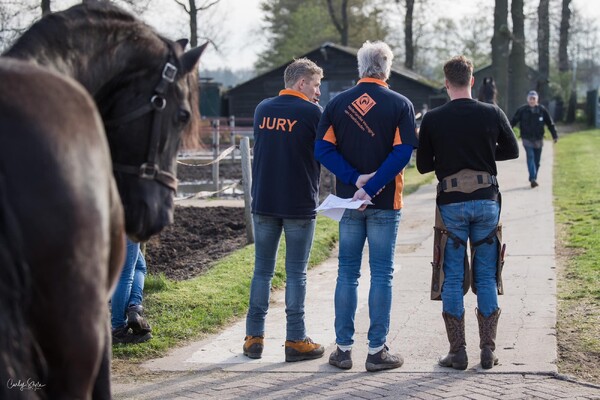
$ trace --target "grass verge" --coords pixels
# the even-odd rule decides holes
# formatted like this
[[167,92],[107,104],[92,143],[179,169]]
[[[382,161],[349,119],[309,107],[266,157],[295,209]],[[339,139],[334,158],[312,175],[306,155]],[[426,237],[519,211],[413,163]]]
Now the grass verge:
[[[145,343],[134,345],[113,345],[113,359],[134,362],[139,362],[165,355],[169,349],[200,338],[207,334],[214,333],[229,323],[244,316],[247,312],[250,286],[254,263],[254,245],[249,245],[216,262],[207,273],[190,280],[177,282],[169,280],[162,275],[149,275],[146,280],[144,306],[146,314],[153,328],[153,339]],[[329,257],[338,239],[338,223],[328,218],[319,216],[309,264],[309,268],[319,264]],[[433,178],[433,173],[421,175],[413,168],[406,168],[404,195],[409,194],[417,190],[419,186],[430,182]],[[285,240],[282,236],[272,285],[274,289],[282,288],[285,283],[284,259],[285,251]]]
[[600,130],[589,130],[564,136],[555,148],[554,187],[556,220],[558,225],[557,235],[559,266],[557,327],[559,360],[558,365],[561,373],[570,374],[587,381],[600,383],[600,307],[600,156]]

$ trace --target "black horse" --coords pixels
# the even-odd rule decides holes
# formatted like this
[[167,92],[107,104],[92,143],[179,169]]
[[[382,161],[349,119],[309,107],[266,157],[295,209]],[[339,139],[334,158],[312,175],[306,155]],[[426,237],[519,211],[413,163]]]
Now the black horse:
[[110,331],[107,303],[124,258],[124,233],[137,240],[145,240],[172,221],[176,157],[183,134],[191,132],[198,119],[196,66],[205,46],[184,53],[185,42],[173,42],[162,37],[131,15],[105,2],[77,6],[46,17],[35,24],[0,58],[0,385],[0,398],[88,399],[92,398],[110,398]]

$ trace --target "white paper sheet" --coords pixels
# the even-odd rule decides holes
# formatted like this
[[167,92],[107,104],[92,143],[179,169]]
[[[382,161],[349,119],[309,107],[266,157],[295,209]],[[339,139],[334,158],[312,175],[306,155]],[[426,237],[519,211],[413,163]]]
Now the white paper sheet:
[[334,195],[330,194],[315,211],[319,212],[325,216],[337,221],[340,221],[346,209],[356,209],[360,208],[363,204],[372,205],[373,203],[367,200],[357,200],[353,201],[351,198],[345,199],[338,197]]

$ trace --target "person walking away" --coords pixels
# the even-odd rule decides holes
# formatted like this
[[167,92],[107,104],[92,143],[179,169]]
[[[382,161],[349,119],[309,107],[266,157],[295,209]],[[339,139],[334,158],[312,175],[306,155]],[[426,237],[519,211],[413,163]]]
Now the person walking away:
[[292,62],[284,71],[285,89],[281,90],[278,96],[264,100],[256,107],[254,118],[254,150],[252,170],[252,209],[255,238],[255,266],[251,284],[249,306],[246,321],[246,335],[242,353],[249,358],[261,358],[264,346],[265,321],[269,305],[269,298],[281,234],[285,233],[286,247],[285,263],[286,277],[285,299],[286,305],[286,329],[285,360],[289,362],[320,358],[324,352],[323,346],[314,342],[306,335],[305,320],[306,272],[315,230],[320,168],[313,154],[317,126],[322,112],[318,103],[323,70],[305,57]]
[[[501,270],[504,250],[501,244],[501,229],[499,225],[501,197],[498,186],[496,161],[518,158],[519,153],[517,140],[506,116],[500,108],[495,105],[477,101],[471,98],[471,88],[474,82],[472,61],[463,56],[457,56],[444,63],[445,86],[451,101],[429,112],[422,122],[417,153],[417,170],[423,174],[434,170],[439,182],[437,188],[433,272],[430,298],[442,301],[443,317],[450,346],[449,353],[438,361],[440,366],[463,370],[469,365],[466,350],[464,304],[463,297],[470,285],[477,296],[476,314],[479,327],[481,367],[488,369],[499,362],[494,352],[498,321],[501,311],[498,305],[498,294],[502,294]],[[470,245],[471,263],[467,257],[467,241]]]
[[152,338],[151,327],[143,315],[143,293],[145,277],[147,273],[147,265],[139,243],[134,242],[127,238],[126,256],[124,265],[117,285],[111,299],[111,315],[112,337],[113,344],[119,343],[128,344],[145,342]]
[[552,136],[554,144],[558,142],[558,135],[554,123],[549,113],[545,107],[538,103],[539,96],[537,92],[533,90],[527,94],[527,103],[518,109],[511,120],[511,127],[519,125],[523,146],[525,150],[529,175],[529,179],[531,188],[538,187],[537,176],[539,170],[545,131],[545,126],[547,126]]
[[368,241],[370,269],[368,355],[365,364],[367,372],[401,367],[403,363],[403,356],[390,353],[386,341],[389,328],[392,297],[392,281],[394,269],[394,253],[402,206],[403,170],[418,142],[415,131],[415,117],[413,105],[406,97],[389,89],[386,82],[390,76],[393,54],[387,43],[366,41],[357,53],[359,80],[355,86],[337,95],[326,106],[319,125],[315,153],[317,160],[337,176],[336,188],[338,196],[358,200],[370,200],[373,204],[357,210],[345,210],[339,225],[339,265],[334,298],[335,314],[336,350],[330,355],[329,364],[346,370],[352,367],[351,349],[354,343],[354,321],[357,307],[358,287],[364,243]]

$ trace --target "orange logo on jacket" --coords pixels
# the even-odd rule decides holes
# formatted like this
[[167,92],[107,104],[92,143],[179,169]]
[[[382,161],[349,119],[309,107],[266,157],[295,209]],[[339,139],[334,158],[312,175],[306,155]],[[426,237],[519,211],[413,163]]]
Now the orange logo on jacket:
[[278,130],[286,132],[292,132],[294,126],[297,122],[297,120],[292,120],[281,118],[263,117],[262,124],[258,127],[261,129],[274,130]]
[[365,93],[362,95],[354,101],[353,100],[352,104],[357,111],[363,116],[365,116],[369,111],[376,103],[367,93]]

